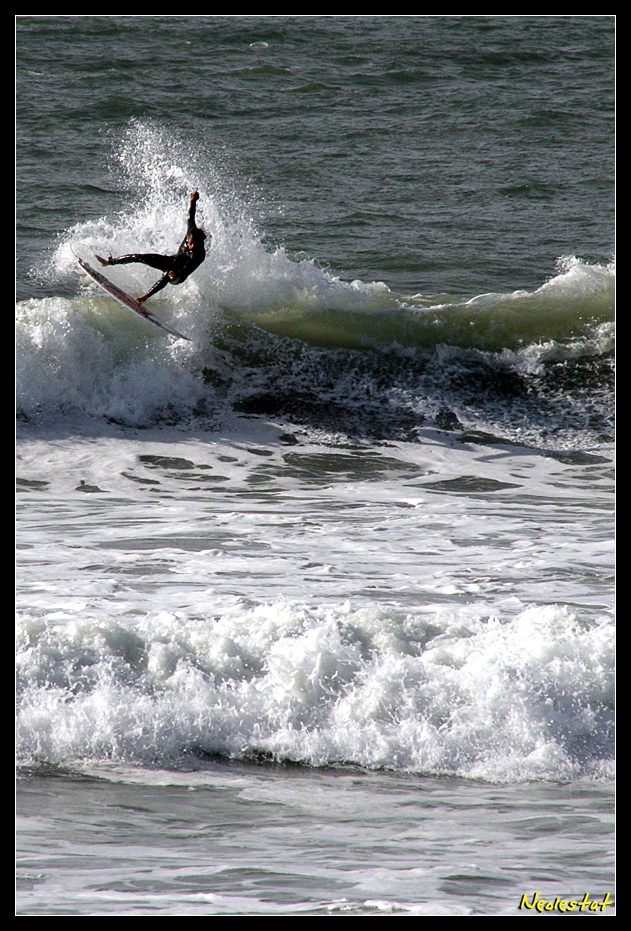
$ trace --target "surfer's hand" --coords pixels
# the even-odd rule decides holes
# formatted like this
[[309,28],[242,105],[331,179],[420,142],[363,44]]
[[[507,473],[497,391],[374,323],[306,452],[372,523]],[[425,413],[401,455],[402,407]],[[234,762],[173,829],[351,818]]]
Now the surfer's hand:
[[197,201],[199,198],[199,192],[195,191],[196,192],[191,193],[190,198],[191,201]]

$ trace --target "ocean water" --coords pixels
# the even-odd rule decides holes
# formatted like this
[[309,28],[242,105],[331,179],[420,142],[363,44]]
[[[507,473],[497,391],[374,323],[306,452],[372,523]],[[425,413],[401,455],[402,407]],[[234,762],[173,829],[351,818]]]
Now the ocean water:
[[[312,916],[533,915],[521,897],[600,902],[614,894],[614,113],[615,19],[611,16],[30,16],[16,17],[17,80],[16,469],[17,915],[307,915]],[[79,272],[75,255],[175,250],[184,235],[189,193],[199,189],[198,220],[212,238],[206,261],[183,285],[166,289],[149,302],[155,313],[191,338],[177,341],[123,309]],[[131,295],[144,291],[159,273],[132,264],[107,271]]]

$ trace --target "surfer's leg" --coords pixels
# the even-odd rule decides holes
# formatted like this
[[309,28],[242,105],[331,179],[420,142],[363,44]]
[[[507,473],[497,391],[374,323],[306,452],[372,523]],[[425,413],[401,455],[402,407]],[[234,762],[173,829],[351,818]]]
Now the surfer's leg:
[[110,265],[138,263],[144,264],[164,272],[168,272],[173,267],[173,257],[154,253],[143,253],[141,254],[130,254],[115,258],[110,257],[105,264]]
[[164,288],[170,281],[169,273],[167,273],[160,279],[142,296],[136,299],[138,303],[144,303],[148,298]]

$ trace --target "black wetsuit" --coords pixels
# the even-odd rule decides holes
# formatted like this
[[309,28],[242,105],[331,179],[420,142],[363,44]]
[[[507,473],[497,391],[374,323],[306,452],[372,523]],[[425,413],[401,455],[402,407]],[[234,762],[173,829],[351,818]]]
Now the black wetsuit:
[[[105,264],[110,265],[137,263],[141,263],[157,269],[165,273],[142,298],[137,299],[143,301],[164,288],[168,284],[179,284],[185,281],[199,266],[204,260],[206,255],[204,243],[206,235],[195,223],[196,201],[192,200],[190,205],[187,229],[186,235],[175,255],[164,255],[156,253],[140,253],[130,254],[115,258],[109,258]],[[189,243],[189,238],[192,234],[194,238],[193,247]]]

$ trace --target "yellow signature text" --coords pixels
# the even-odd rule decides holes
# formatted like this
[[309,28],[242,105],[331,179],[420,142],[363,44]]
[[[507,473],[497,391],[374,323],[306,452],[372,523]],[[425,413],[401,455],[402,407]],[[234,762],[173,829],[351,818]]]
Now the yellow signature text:
[[614,904],[608,891],[601,901],[591,899],[589,893],[585,893],[582,899],[564,899],[558,896],[553,899],[544,899],[539,896],[539,892],[535,891],[531,901],[529,901],[527,893],[523,895],[519,905],[519,909],[533,909],[538,912],[546,912],[555,911],[566,912],[579,911],[602,912],[606,907]]

